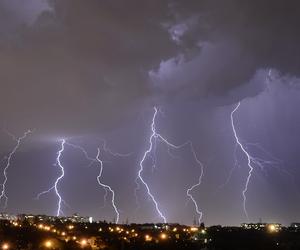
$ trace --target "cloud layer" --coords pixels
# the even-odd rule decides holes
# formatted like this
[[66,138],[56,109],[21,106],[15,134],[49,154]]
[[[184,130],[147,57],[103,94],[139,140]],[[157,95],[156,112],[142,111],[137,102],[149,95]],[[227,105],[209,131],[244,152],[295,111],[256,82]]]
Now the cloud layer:
[[[223,96],[233,89],[247,83],[260,68],[274,68],[286,74],[298,74],[300,53],[298,47],[300,38],[297,34],[297,20],[299,15],[296,1],[268,1],[260,2],[231,0],[227,1],[161,1],[157,2],[132,0],[124,2],[116,1],[89,1],[65,0],[44,2],[33,1],[23,6],[17,1],[1,1],[1,35],[0,54],[2,59],[0,69],[1,92],[0,97],[2,104],[0,108],[1,117],[10,124],[15,124],[22,120],[24,126],[43,128],[54,132],[63,133],[74,130],[74,133],[84,133],[86,129],[114,126],[131,112],[134,106],[142,106],[146,103],[159,97],[160,102],[165,102],[166,97],[196,97]],[[250,91],[251,95],[259,90]]]

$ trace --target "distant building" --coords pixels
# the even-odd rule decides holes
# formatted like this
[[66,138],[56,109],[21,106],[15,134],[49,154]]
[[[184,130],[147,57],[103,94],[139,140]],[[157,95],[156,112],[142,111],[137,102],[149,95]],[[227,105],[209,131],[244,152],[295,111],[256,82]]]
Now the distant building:
[[42,222],[53,222],[58,218],[54,216],[43,215],[39,215],[25,214],[21,214],[17,216],[19,218],[17,219],[23,221],[25,220],[29,222],[31,224]]
[[299,228],[300,230],[300,223],[291,223],[290,227],[295,228]]
[[296,232],[300,232],[300,223],[291,223],[290,228],[291,230]]
[[91,217],[85,217],[79,216],[76,212],[75,214],[69,217],[64,217],[63,220],[66,221],[70,221],[74,223],[91,223],[93,222],[93,218]]
[[277,232],[281,230],[282,230],[282,225],[279,223],[263,223],[259,222],[261,223],[242,223],[241,226],[243,229],[252,230],[267,230],[273,232]]
[[262,230],[266,228],[267,224],[268,223],[242,223],[241,226],[242,228],[247,229]]
[[12,221],[13,220],[17,220],[17,217],[14,215],[7,214],[5,213],[0,213],[0,220],[8,220]]
[[[31,224],[35,224],[43,222],[54,222],[59,221],[64,222],[83,223],[91,223],[93,222],[93,218],[91,217],[84,217],[80,216],[77,214],[67,217],[61,217],[45,215],[39,215],[25,214],[21,214],[16,217],[16,218],[21,221],[25,221],[25,220]],[[3,215],[3,218],[7,218],[8,217]],[[1,220],[1,216],[0,218]]]

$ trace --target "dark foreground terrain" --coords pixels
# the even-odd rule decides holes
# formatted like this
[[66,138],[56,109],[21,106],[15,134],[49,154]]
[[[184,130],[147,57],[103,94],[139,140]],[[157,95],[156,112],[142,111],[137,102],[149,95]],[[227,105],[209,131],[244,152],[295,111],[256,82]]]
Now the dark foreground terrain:
[[79,249],[117,249],[148,250],[153,249],[158,250],[171,249],[169,250],[183,249],[242,250],[276,250],[300,250],[300,231],[294,228],[281,228],[278,230],[271,231],[265,228],[257,230],[253,229],[244,229],[240,227],[225,227],[217,226],[205,228],[203,224],[201,227],[192,227],[177,225],[147,224],[139,225],[135,224],[127,225],[118,225],[106,223],[75,223],[59,220],[50,222],[40,221],[31,222],[27,221],[8,221],[2,220],[0,223],[0,249],[19,249],[28,250],[49,249],[56,250],[70,249],[74,250]]

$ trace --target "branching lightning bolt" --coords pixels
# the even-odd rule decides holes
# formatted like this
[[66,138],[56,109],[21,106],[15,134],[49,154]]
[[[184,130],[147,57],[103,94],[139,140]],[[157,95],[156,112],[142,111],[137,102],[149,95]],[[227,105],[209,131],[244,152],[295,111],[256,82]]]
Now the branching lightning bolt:
[[3,171],[4,180],[2,184],[1,183],[1,188],[0,203],[3,198],[4,200],[4,209],[7,209],[8,197],[6,193],[6,186],[8,179],[7,172],[11,164],[11,161],[14,155],[20,146],[23,139],[25,139],[28,135],[29,134],[33,133],[31,132],[33,131],[29,130],[25,132],[22,137],[17,138],[13,135],[10,133],[6,131],[9,135],[13,137],[16,142],[16,144],[12,151],[9,154],[7,158],[6,165]]
[[37,199],[39,199],[41,195],[43,195],[50,192],[50,191],[54,190],[56,195],[58,198],[57,209],[56,216],[61,216],[59,215],[63,214],[62,209],[61,210],[62,203],[65,203],[58,189],[59,182],[63,179],[65,172],[64,173],[64,168],[61,162],[61,158],[65,148],[66,140],[64,139],[61,140],[60,148],[57,154],[56,163],[57,165],[60,169],[61,173],[56,180],[53,186],[47,190],[42,192],[37,195]]
[[195,151],[192,143],[190,142],[189,144],[191,148],[191,150],[195,160],[200,167],[200,175],[198,179],[198,182],[190,187],[187,191],[186,193],[187,195],[192,201],[195,207],[195,210],[199,217],[198,220],[199,226],[200,224],[202,219],[203,213],[204,212],[200,211],[199,207],[195,199],[192,195],[191,193],[193,190],[201,185],[203,176],[204,174],[204,167],[201,161],[199,160]]
[[231,113],[231,124],[232,128],[236,143],[240,148],[247,158],[247,164],[249,168],[248,174],[244,188],[242,192],[243,198],[243,207],[245,215],[246,216],[248,221],[249,221],[249,218],[246,206],[247,199],[246,194],[248,190],[248,187],[254,168],[252,165],[253,157],[248,153],[246,149],[241,142],[237,134],[234,122],[234,116],[235,112],[239,109],[240,105],[240,101],[236,106]]
[[[247,196],[246,196],[253,172],[256,166],[263,171],[266,166],[274,168],[290,177],[292,176],[288,171],[280,168],[282,161],[278,159],[273,156],[268,152],[258,143],[243,143],[239,137],[237,133],[234,121],[234,115],[239,109],[241,103],[239,102],[236,106],[231,113],[231,125],[236,144],[241,150],[247,158],[247,164],[249,169],[246,181],[242,192],[243,200],[243,209],[248,221],[249,221],[249,218],[246,206],[247,200]],[[261,157],[257,157],[250,154],[249,148],[253,147],[260,151],[263,154],[271,160],[264,159]],[[237,164],[236,151],[235,147],[235,165]],[[226,182],[227,183],[230,177],[229,177]]]
[[100,158],[100,150],[98,147],[96,159],[99,163],[100,169],[98,177],[97,175],[97,180],[98,184],[104,188],[106,192],[105,196],[106,198],[107,192],[108,189],[110,191],[112,196],[111,201],[113,207],[117,217],[115,223],[117,223],[118,224],[120,216],[119,210],[118,209],[115,203],[115,193],[114,191],[109,185],[105,184],[101,181],[103,170],[103,162]]
[[155,121],[159,110],[154,106],[154,113],[152,118],[151,127],[151,134],[149,138],[149,146],[144,153],[139,165],[140,166],[136,180],[137,186],[135,190],[136,197],[137,199],[137,191],[139,188],[139,181],[145,186],[147,193],[148,197],[150,198],[154,205],[157,213],[164,223],[167,223],[167,219],[161,210],[157,200],[155,198],[151,191],[149,186],[142,176],[144,169],[144,165],[145,161],[149,156],[153,160],[153,164],[152,168],[156,168],[155,167],[156,158],[151,155],[151,152],[156,148],[157,140],[165,144],[168,148],[169,154],[173,157],[169,150],[171,148],[175,149],[179,149],[187,145],[190,145],[193,155],[197,163],[200,166],[201,170],[200,176],[197,183],[192,186],[188,188],[186,192],[188,197],[191,199],[195,206],[196,212],[199,216],[199,223],[202,217],[202,213],[199,209],[198,205],[191,193],[194,189],[200,185],[202,180],[203,174],[203,167],[202,163],[198,160],[192,143],[189,141],[185,143],[178,146],[171,143],[169,141],[156,131],[156,126]]
[[[67,140],[62,140],[61,145],[61,147],[57,155],[56,164],[60,167],[61,171],[61,175],[57,178],[53,186],[47,190],[42,192],[37,195],[37,199],[39,199],[41,195],[43,195],[50,192],[50,191],[54,190],[58,199],[58,204],[57,215],[58,217],[61,213],[62,215],[61,205],[62,203],[66,204],[64,200],[62,198],[58,190],[58,185],[60,181],[64,176],[64,169],[61,162],[61,157],[63,152],[65,148],[65,146],[69,146],[76,149],[81,150],[84,155],[86,159],[90,162],[89,166],[90,166],[97,162],[100,163],[100,173],[97,177],[97,182],[103,187],[105,191],[104,200],[104,204],[106,204],[106,200],[108,192],[109,190],[112,194],[112,205],[117,215],[116,223],[118,223],[119,219],[119,211],[115,203],[115,193],[113,189],[109,186],[101,182],[101,179],[103,171],[103,162],[105,162],[100,159],[100,150],[98,149],[96,158],[94,158],[90,157],[88,153],[84,148],[80,146],[66,141]],[[106,146],[106,141],[102,139],[103,143],[103,147],[104,151],[114,156],[119,157],[123,157],[128,156],[132,153],[128,154],[123,154],[114,152]]]
[[[250,150],[250,146],[251,148],[255,148],[261,153],[272,159],[273,160],[265,160],[261,158],[257,157],[251,157],[251,161],[257,165],[262,169],[260,170],[264,170],[265,165],[271,166],[284,173],[290,177],[292,176],[288,171],[284,170],[283,170],[278,166],[282,164],[282,160],[278,159],[277,158],[273,156],[258,143],[243,143],[244,150],[245,149],[248,153]],[[237,155],[236,156],[237,150],[241,146],[237,143],[236,143],[234,151],[234,157],[235,161],[234,165],[231,169],[227,178],[224,184],[220,185],[219,189],[220,188],[222,188],[226,186],[229,182],[235,169],[240,166],[238,162]],[[266,87],[269,91],[270,89],[270,83],[272,80],[272,69],[269,69],[266,78]],[[234,130],[234,126],[232,126],[233,128],[232,129]],[[233,113],[236,111],[234,109]],[[239,108],[238,106],[237,109]]]
[[158,203],[155,198],[153,194],[152,194],[148,185],[142,176],[142,173],[144,169],[144,162],[149,154],[151,153],[153,146],[154,143],[153,140],[157,139],[158,135],[156,132],[155,127],[155,119],[158,112],[157,108],[155,106],[154,108],[154,113],[151,125],[151,129],[152,133],[149,139],[149,146],[147,150],[145,151],[141,161],[140,162],[140,167],[136,181],[137,185],[137,188],[139,188],[139,185],[138,180],[140,180],[145,187],[147,191],[148,196],[150,197],[155,206],[155,208],[161,219],[162,218],[165,224],[167,221],[166,217],[164,216],[159,207]]

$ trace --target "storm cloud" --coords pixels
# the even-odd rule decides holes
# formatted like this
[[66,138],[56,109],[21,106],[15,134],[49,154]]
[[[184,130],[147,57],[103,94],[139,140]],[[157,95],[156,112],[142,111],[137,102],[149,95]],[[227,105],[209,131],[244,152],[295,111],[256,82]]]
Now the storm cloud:
[[106,1],[51,1],[46,2],[32,1],[24,6],[17,1],[2,1],[1,32],[5,34],[1,40],[1,82],[3,91],[1,91],[1,117],[9,123],[16,124],[19,118],[26,127],[37,127],[64,132],[73,130],[84,134],[86,128],[93,129],[114,125],[136,109],[134,106],[143,106],[146,102],[154,103],[158,95],[163,103],[167,96],[195,96],[199,98],[225,95],[232,89],[248,83],[257,70],[272,68],[286,74],[298,75],[299,63],[299,37],[296,33],[299,15],[296,1],[265,1],[258,3],[251,1],[184,1],[158,1]]

